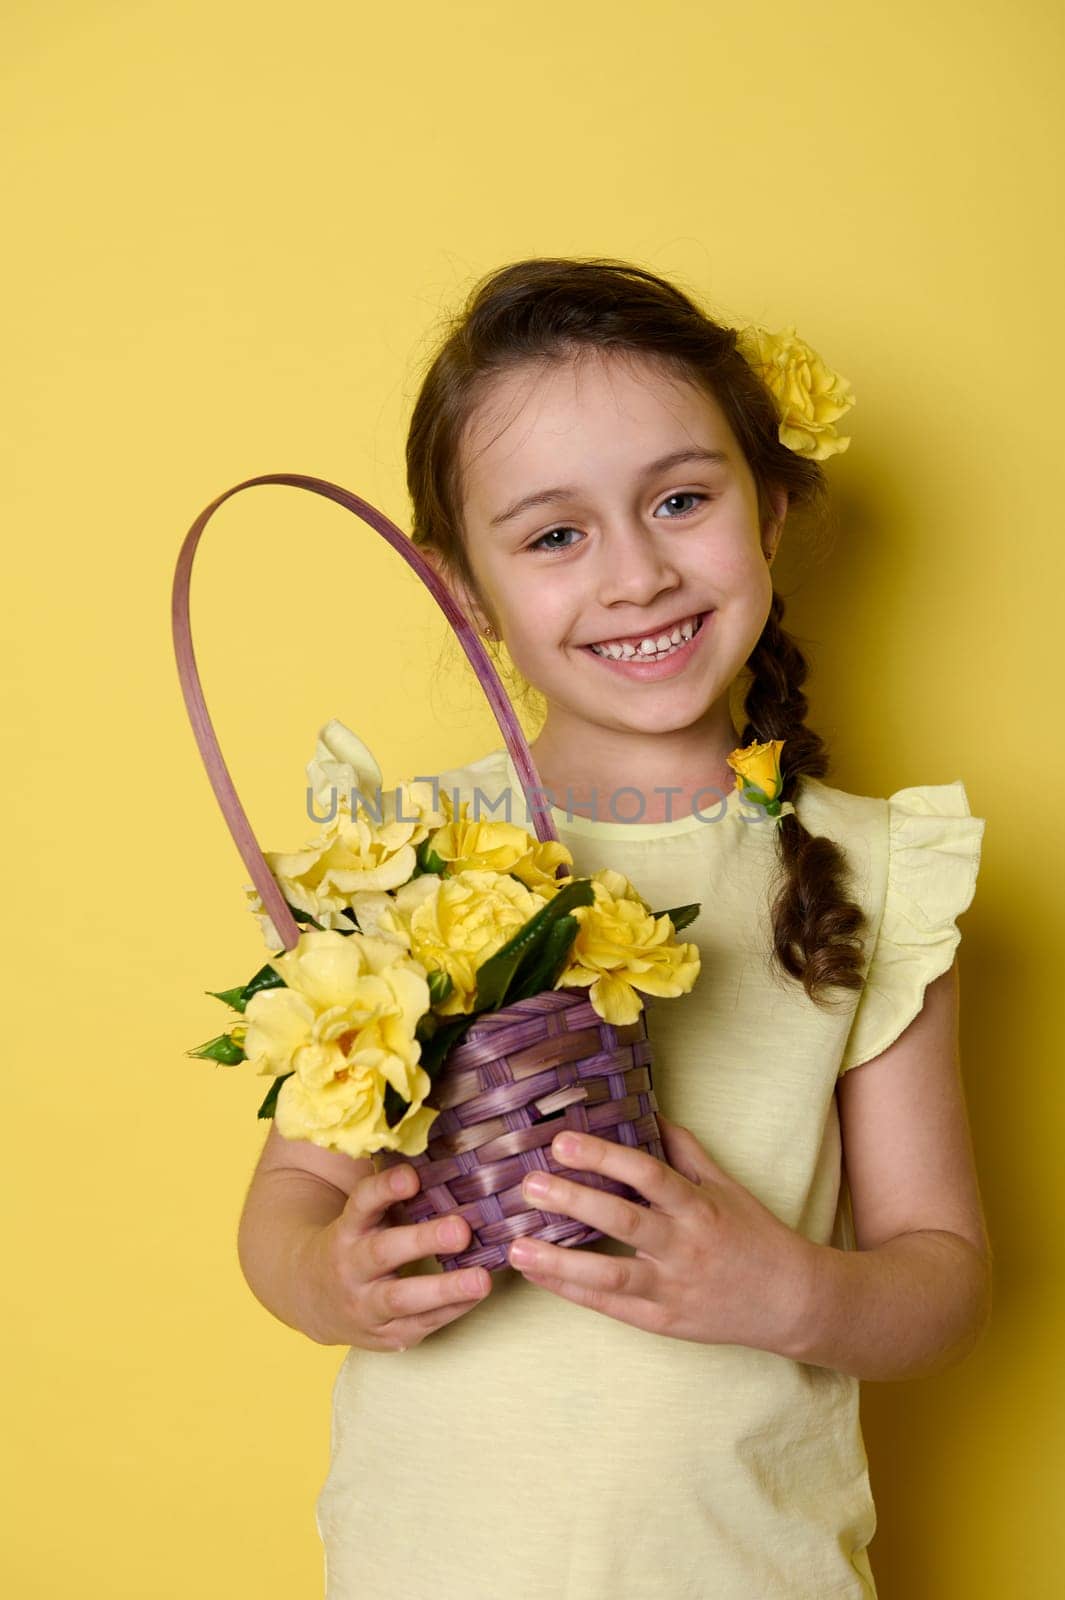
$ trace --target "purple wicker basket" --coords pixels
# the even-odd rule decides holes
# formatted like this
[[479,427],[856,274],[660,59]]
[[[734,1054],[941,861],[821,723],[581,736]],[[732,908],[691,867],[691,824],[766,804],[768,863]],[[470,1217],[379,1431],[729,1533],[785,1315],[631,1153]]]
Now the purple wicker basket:
[[[410,1157],[387,1151],[375,1153],[377,1170],[405,1162],[419,1170],[419,1189],[411,1199],[394,1203],[389,1214],[402,1224],[459,1213],[471,1228],[470,1246],[435,1258],[444,1270],[506,1267],[509,1241],[526,1234],[568,1247],[601,1238],[601,1232],[568,1216],[526,1206],[520,1185],[526,1172],[540,1167],[647,1206],[639,1192],[604,1175],[567,1169],[551,1154],[551,1140],[566,1127],[665,1157],[657,1121],[646,1020],[649,996],[636,1022],[622,1028],[609,1025],[594,1011],[584,987],[550,990],[480,1016],[449,1051],[425,1103],[437,1110],[424,1154]],[[266,474],[233,486],[204,509],[186,534],[177,562],[172,593],[172,625],[179,677],[196,741],[227,825],[285,949],[294,948],[301,932],[257,843],[222,756],[205,703],[190,635],[189,590],[193,558],[205,525],[220,505],[238,492],[257,485],[278,484],[307,490],[342,505],[380,533],[415,570],[448,618],[488,698],[524,790],[538,840],[559,838],[529,748],[495,668],[454,598],[411,541],[383,513],[353,493],[327,481],[298,474]]]

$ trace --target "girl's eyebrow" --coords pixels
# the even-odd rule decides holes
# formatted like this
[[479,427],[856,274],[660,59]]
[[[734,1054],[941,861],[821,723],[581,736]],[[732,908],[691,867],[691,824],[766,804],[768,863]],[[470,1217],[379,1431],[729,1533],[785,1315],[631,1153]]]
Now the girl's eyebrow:
[[[576,497],[581,492],[575,486],[560,486],[533,492],[521,497],[490,519],[490,527],[497,527],[512,519],[527,509]],[[649,476],[686,462],[728,463],[729,457],[725,451],[699,447],[687,447],[667,454],[647,464],[643,471],[643,476]]]

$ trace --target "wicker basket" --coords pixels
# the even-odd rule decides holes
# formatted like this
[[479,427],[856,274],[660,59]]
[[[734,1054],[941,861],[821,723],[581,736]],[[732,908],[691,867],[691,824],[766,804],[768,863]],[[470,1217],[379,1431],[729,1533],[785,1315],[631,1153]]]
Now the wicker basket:
[[[609,1025],[594,1011],[585,988],[551,990],[480,1016],[448,1053],[425,1104],[438,1110],[423,1155],[409,1157],[382,1150],[374,1156],[377,1169],[408,1162],[419,1171],[419,1189],[410,1200],[395,1202],[389,1213],[404,1224],[459,1213],[472,1230],[469,1248],[436,1257],[444,1271],[479,1265],[491,1270],[506,1266],[509,1241],[523,1234],[571,1247],[603,1237],[601,1232],[568,1216],[526,1206],[520,1185],[526,1172],[540,1167],[647,1206],[646,1199],[628,1186],[598,1174],[566,1170],[551,1153],[551,1141],[564,1127],[587,1132],[665,1158],[658,1127],[646,1019],[649,996],[636,1022],[623,1028]],[[453,598],[413,543],[374,506],[333,483],[297,474],[269,474],[246,480],[223,493],[200,514],[184,539],[173,580],[172,621],[178,671],[193,730],[213,788],[238,849],[286,950],[295,947],[301,933],[256,841],[221,754],[205,704],[190,636],[189,589],[193,557],[206,523],[225,499],[252,486],[274,484],[306,489],[342,505],[378,531],[416,571],[448,618],[486,693],[525,791],[538,840],[558,840],[528,745],[491,660]]]
[[627,1027],[613,1027],[597,1015],[583,988],[547,991],[480,1017],[448,1054],[426,1103],[441,1110],[429,1131],[426,1153],[410,1158],[383,1151],[377,1159],[381,1168],[409,1161],[419,1170],[420,1188],[411,1200],[398,1202],[390,1209],[402,1222],[415,1222],[453,1212],[462,1215],[472,1231],[467,1250],[439,1257],[445,1270],[481,1264],[490,1270],[506,1265],[509,1242],[520,1235],[535,1235],[556,1244],[575,1245],[602,1237],[600,1231],[564,1215],[527,1207],[520,1187],[525,1173],[536,1168],[558,1172],[647,1206],[647,1200],[629,1187],[600,1174],[568,1170],[554,1157],[549,1145],[561,1128],[573,1128],[648,1151],[664,1160],[657,1122],[645,1013]]

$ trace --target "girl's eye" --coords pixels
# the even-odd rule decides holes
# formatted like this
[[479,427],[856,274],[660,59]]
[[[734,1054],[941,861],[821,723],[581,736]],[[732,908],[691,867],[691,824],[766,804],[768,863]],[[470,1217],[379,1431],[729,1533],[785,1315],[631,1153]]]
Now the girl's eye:
[[567,544],[551,544],[545,545],[544,541],[551,539],[554,535],[578,531],[572,528],[561,527],[549,530],[539,537],[528,546],[529,550],[536,550],[542,547],[547,552],[554,550],[562,550],[572,547]]
[[[681,500],[685,499],[692,500],[704,500],[708,497],[697,492],[687,491],[679,491],[668,496],[662,503],[663,505],[670,501]],[[670,518],[666,520],[674,520]]]
[[[529,545],[528,549],[532,550],[543,549],[546,553],[555,550],[560,551],[573,547],[569,544],[553,543],[544,543],[557,535],[576,532],[573,527],[559,527],[548,530]],[[683,491],[670,494],[661,504],[666,505],[669,501],[686,500],[702,501],[709,497],[695,491]],[[690,514],[690,512],[680,512],[681,516]],[[665,520],[677,520],[673,516]]]

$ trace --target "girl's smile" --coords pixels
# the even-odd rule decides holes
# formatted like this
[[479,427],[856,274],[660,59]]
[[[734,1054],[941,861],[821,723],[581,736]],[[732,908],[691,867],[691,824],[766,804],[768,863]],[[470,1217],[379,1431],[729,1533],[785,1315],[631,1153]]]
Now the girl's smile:
[[[681,624],[650,631],[647,635],[612,641],[608,645],[590,645],[582,647],[594,660],[613,672],[635,681],[656,681],[674,676],[683,671],[698,652],[713,611],[704,611],[684,620]],[[663,648],[663,640],[671,641]]]

